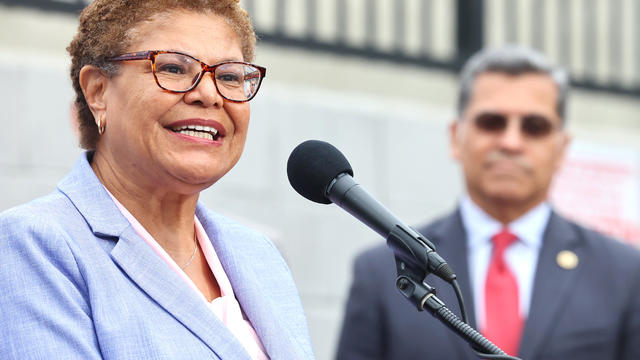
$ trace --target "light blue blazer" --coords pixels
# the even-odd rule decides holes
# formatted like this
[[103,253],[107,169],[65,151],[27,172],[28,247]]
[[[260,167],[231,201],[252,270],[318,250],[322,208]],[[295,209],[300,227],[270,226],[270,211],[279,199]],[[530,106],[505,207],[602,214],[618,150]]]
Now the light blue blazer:
[[[205,304],[137,234],[112,201],[93,172],[87,159],[92,154],[86,153],[53,193],[0,214],[0,359],[125,359],[145,360],[160,359],[202,359],[249,360],[249,356],[236,338]],[[306,321],[297,290],[287,265],[275,247],[265,236],[221,216],[198,204],[196,214],[208,234],[233,287],[237,299],[256,331],[272,360],[314,359]]]

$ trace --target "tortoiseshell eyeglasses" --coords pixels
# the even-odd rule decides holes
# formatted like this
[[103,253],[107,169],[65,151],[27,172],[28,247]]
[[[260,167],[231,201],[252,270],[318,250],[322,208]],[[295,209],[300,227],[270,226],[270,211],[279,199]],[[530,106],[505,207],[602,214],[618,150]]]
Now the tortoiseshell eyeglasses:
[[266,68],[249,63],[237,61],[225,61],[213,65],[209,65],[190,55],[174,51],[153,50],[125,54],[107,59],[113,61],[150,60],[155,81],[160,88],[173,93],[187,93],[196,87],[206,72],[212,72],[215,86],[219,94],[227,100],[238,103],[250,101],[259,90],[262,80],[266,74]]

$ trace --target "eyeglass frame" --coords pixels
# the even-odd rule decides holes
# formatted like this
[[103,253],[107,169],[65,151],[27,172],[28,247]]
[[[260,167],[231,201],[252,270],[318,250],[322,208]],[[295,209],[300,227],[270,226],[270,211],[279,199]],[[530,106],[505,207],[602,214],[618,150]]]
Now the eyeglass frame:
[[[519,117],[519,132],[530,139],[542,139],[552,134],[561,127],[556,124],[547,116],[535,113],[530,113]],[[486,112],[481,112],[475,115],[470,119],[476,128],[488,134],[499,134],[504,132],[508,128],[510,119],[508,115],[499,112],[485,111]],[[530,120],[534,118],[542,119],[545,124],[545,129],[541,132],[537,133],[527,129],[527,120]],[[501,122],[500,126],[496,127],[488,126],[482,124],[482,119],[486,117],[500,118]]]
[[[204,76],[205,72],[210,72],[215,76],[212,76],[214,84],[219,95],[230,102],[239,103],[243,103],[252,100],[259,91],[262,81],[266,75],[267,68],[250,63],[241,61],[223,61],[213,65],[209,65],[191,55],[179,51],[163,50],[147,50],[145,51],[135,52],[122,54],[114,57],[107,58],[107,60],[112,62],[119,61],[150,60],[152,67],[152,71],[156,84],[163,90],[173,93],[186,93],[196,88]],[[158,54],[177,54],[189,57],[199,62],[201,66],[201,70],[196,80],[188,89],[180,91],[168,89],[162,86],[159,81],[156,74],[155,59]],[[215,70],[220,66],[227,64],[239,64],[251,66],[257,69],[260,73],[260,79],[257,88],[251,97],[245,100],[237,100],[229,99],[220,92],[215,75]]]

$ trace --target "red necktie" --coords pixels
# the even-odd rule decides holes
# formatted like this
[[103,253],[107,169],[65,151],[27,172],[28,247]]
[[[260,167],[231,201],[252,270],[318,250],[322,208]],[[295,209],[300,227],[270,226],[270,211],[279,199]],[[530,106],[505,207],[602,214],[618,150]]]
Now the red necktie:
[[524,322],[519,311],[519,301],[517,280],[505,262],[504,255],[505,249],[517,240],[517,236],[504,229],[492,238],[493,246],[491,261],[489,265],[485,286],[485,327],[483,333],[488,339],[507,353],[513,356],[517,355]]

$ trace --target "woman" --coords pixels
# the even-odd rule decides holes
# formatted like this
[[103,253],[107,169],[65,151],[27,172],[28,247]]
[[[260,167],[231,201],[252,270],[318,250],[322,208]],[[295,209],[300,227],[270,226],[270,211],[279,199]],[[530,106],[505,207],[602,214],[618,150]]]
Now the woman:
[[271,242],[263,236],[210,211],[198,203],[198,194],[224,176],[237,162],[242,152],[249,123],[249,101],[254,97],[267,70],[251,63],[256,39],[248,17],[235,0],[96,0],[81,13],[78,32],[68,49],[72,58],[71,76],[75,89],[82,146],[88,150],[53,194],[0,214],[0,289],[0,358],[5,359],[309,359],[313,356],[303,311],[289,269]]

